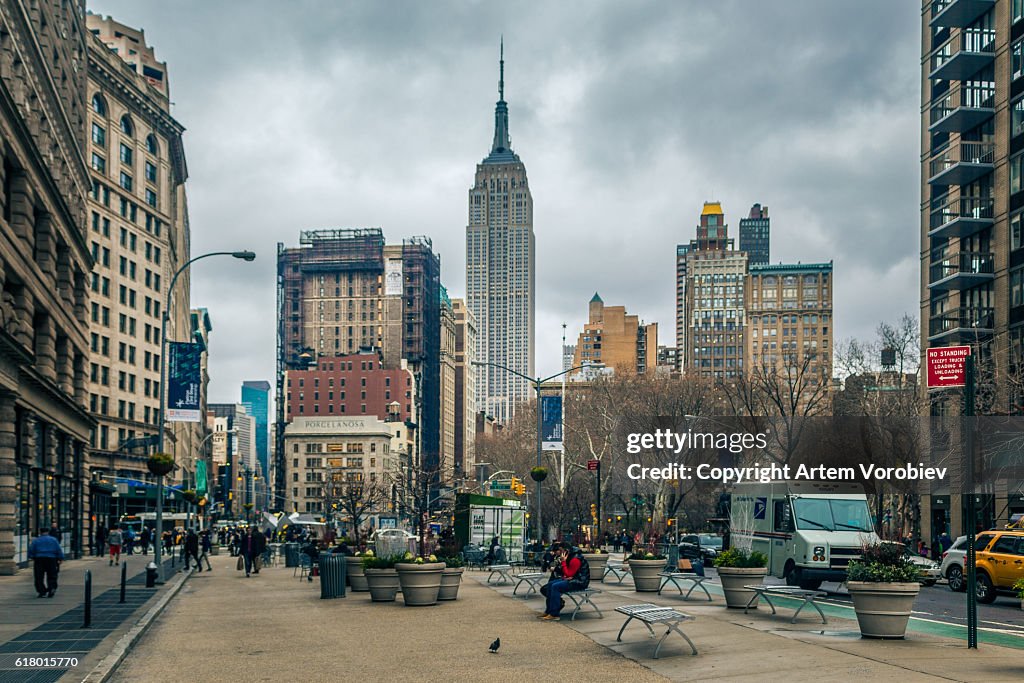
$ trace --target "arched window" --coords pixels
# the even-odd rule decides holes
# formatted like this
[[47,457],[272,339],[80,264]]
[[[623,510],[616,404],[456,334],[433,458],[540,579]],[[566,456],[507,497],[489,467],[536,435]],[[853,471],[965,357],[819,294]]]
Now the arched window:
[[120,127],[123,133],[131,138],[134,134],[134,128],[130,118],[125,114],[120,121]]
[[92,108],[95,113],[105,117],[107,110],[106,104],[104,100],[101,95],[97,93],[93,96],[92,101]]
[[151,134],[146,137],[146,148],[147,152],[155,156],[159,155],[158,143],[155,135]]

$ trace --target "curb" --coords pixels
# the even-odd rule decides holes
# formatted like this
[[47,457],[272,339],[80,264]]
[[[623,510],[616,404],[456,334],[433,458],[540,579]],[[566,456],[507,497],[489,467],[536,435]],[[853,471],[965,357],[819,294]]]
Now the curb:
[[117,641],[112,652],[101,660],[99,664],[87,675],[82,679],[82,683],[104,683],[109,680],[111,676],[137,641],[141,638],[148,628],[180,590],[185,582],[194,572],[190,571],[182,575],[149,611],[126,633]]

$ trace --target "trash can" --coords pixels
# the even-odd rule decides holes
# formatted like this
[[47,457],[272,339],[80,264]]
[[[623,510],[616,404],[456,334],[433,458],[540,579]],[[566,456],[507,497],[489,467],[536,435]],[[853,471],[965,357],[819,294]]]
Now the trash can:
[[345,584],[347,569],[347,564],[345,556],[339,554],[321,553],[318,562],[321,587],[321,599],[328,599],[346,596]]
[[157,565],[152,561],[146,566],[146,573],[145,584],[146,588],[154,588],[157,577]]
[[285,567],[296,567],[300,565],[299,556],[300,545],[297,543],[285,543]]

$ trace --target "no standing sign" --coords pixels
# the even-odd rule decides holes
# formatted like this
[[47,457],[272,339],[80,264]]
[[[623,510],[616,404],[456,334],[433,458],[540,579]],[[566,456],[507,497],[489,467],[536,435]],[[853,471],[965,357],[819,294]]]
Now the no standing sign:
[[965,385],[965,374],[964,363],[966,358],[972,354],[969,346],[956,346],[952,347],[927,348],[927,388],[961,387]]

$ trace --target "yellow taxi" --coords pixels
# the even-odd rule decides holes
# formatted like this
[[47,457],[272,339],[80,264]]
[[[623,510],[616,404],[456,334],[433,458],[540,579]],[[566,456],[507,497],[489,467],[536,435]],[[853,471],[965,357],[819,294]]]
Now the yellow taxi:
[[1024,530],[992,530],[979,533],[976,538],[976,566],[977,598],[980,603],[992,603],[999,593],[1011,592],[1014,583],[1019,579],[1024,578]]

